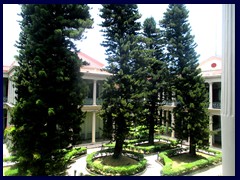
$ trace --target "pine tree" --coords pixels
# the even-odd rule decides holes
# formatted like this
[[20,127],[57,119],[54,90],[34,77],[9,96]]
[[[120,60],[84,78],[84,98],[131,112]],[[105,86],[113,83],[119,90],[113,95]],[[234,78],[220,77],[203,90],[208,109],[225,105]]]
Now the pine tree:
[[201,148],[208,147],[209,133],[209,127],[207,110],[208,98],[203,78],[202,78],[200,69],[198,69],[198,57],[199,57],[195,51],[196,43],[194,43],[194,36],[191,35],[191,27],[187,20],[189,12],[183,4],[170,4],[167,10],[164,14],[164,18],[161,22],[161,26],[165,31],[166,52],[168,65],[171,76],[172,77],[171,82],[173,86],[177,104],[176,108],[174,108],[175,122],[175,130],[178,135],[177,138],[181,140],[190,138],[190,149],[189,153],[192,155],[196,155],[196,147]]
[[72,40],[78,40],[82,39],[84,30],[91,27],[92,23],[87,5],[42,5],[30,4],[21,6],[22,10],[21,15],[23,19],[20,23],[21,29],[19,40],[16,45],[19,49],[19,53],[17,60],[19,65],[16,69],[14,80],[16,88],[17,102],[13,110],[12,119],[11,123],[15,128],[12,134],[13,138],[13,151],[18,159],[18,164],[19,174],[44,175],[58,175],[64,170],[65,166],[63,158],[64,154],[62,150],[71,147],[80,141],[80,125],[85,115],[81,109],[84,97],[84,92],[82,75],[79,71],[83,63],[77,56],[77,50]]
[[[108,56],[107,60],[109,65],[107,68],[108,72],[114,74],[108,78],[103,95],[102,116],[104,123],[104,134],[109,138],[113,132],[114,136],[113,138],[116,142],[114,150],[113,158],[117,158],[121,157],[124,141],[128,133],[130,128],[136,118],[134,112],[137,111],[136,102],[133,97],[135,90],[135,82],[132,76],[136,69],[136,58],[133,58],[132,53],[136,46],[136,37],[137,33],[140,29],[140,23],[136,22],[140,17],[137,9],[137,5],[133,4],[123,4],[119,5],[115,4],[104,4],[102,9],[99,11],[101,12],[100,16],[104,19],[101,25],[103,28],[105,39],[102,44],[106,48],[106,53]],[[112,124],[114,128],[110,128]]]
[[149,136],[148,138],[149,144],[154,144],[154,126],[157,124],[159,117],[158,109],[160,105],[163,105],[163,99],[159,96],[162,92],[165,86],[165,79],[167,74],[165,62],[164,63],[163,45],[160,30],[156,28],[156,23],[153,17],[145,19],[143,26],[143,34],[146,39],[145,47],[144,48],[148,53],[145,60],[147,69],[146,89],[145,104],[145,109],[147,109],[146,120],[147,126],[149,130]]

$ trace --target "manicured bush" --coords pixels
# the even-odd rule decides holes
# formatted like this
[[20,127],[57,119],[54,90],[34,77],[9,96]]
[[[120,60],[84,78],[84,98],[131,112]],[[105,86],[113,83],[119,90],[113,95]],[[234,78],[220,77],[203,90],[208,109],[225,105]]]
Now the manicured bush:
[[69,161],[74,158],[78,157],[84,154],[86,154],[87,150],[87,148],[85,147],[75,147],[73,148],[66,153],[64,157],[64,160]]
[[171,157],[175,156],[181,153],[187,149],[179,148],[175,148],[177,149],[174,149],[162,152],[158,155],[159,160],[164,166],[161,171],[161,174],[164,176],[172,176],[183,175],[189,173],[206,166],[212,165],[221,161],[221,152],[210,149],[209,148],[208,152],[213,152],[215,156],[211,156],[206,159],[201,159],[191,163],[183,164],[183,165],[176,168],[172,168],[172,162]]
[[111,142],[113,143],[107,143],[102,145],[103,147],[107,147],[111,148],[115,147],[115,142]]
[[88,155],[86,160],[87,162],[87,169],[92,172],[95,173],[108,176],[114,176],[123,175],[121,176],[128,175],[133,175],[142,171],[146,168],[146,164],[147,162],[143,155],[138,153],[127,151],[123,151],[123,155],[126,155],[130,157],[139,161],[138,163],[133,165],[119,166],[114,167],[101,164],[94,163],[94,160],[100,157],[103,157],[106,152],[110,152],[113,153],[112,149],[107,149],[109,150],[97,151],[99,152],[94,152]]
[[13,126],[7,126],[9,127],[5,128],[4,133],[4,143],[5,143],[7,147],[9,152],[13,155],[14,155],[12,151],[13,144],[12,143],[12,137],[11,133],[15,130],[15,127]]
[[[134,140],[126,140],[126,143],[124,145],[124,149],[127,150],[136,152],[141,153],[148,154],[156,152],[165,151],[163,150],[171,149],[177,147],[177,143],[178,144],[176,140],[171,140],[167,139],[166,138],[165,143],[152,145],[146,146],[140,146],[143,144],[148,142],[146,141],[141,141],[137,139],[132,139]],[[103,144],[103,147],[114,148],[115,144],[115,142],[111,143]]]
[[11,156],[7,157],[4,157],[3,160],[5,162],[13,162],[17,161],[17,157],[15,156]]
[[14,165],[12,166],[8,169],[5,171],[4,175],[7,176],[30,176],[30,172],[28,170],[27,174],[19,174],[19,171],[17,165]]
[[144,125],[138,125],[140,126],[132,127],[130,129],[129,134],[130,134],[129,138],[132,139],[145,139],[145,137],[148,137],[149,132],[148,128]]
[[7,176],[18,176],[18,168],[11,168],[13,167],[9,168],[9,169],[5,171],[4,175]]

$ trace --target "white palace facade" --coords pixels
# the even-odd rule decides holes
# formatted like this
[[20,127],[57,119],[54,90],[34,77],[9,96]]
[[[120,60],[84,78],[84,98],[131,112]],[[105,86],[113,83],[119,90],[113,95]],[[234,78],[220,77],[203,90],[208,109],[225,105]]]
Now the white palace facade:
[[[89,56],[81,52],[77,56],[90,64],[83,67],[79,70],[83,73],[83,79],[87,82],[88,86],[88,93],[84,103],[83,109],[86,113],[86,117],[83,124],[81,126],[82,131],[80,135],[83,140],[88,141],[94,143],[98,140],[102,140],[102,133],[103,123],[98,115],[99,111],[101,108],[101,101],[100,96],[102,89],[103,82],[110,74],[107,72],[102,70],[104,64]],[[210,145],[213,146],[221,147],[221,116],[220,112],[221,108],[221,81],[222,63],[221,58],[213,56],[199,64],[199,69],[200,67],[202,71],[202,76],[204,77],[207,87],[209,91],[209,127],[211,131],[216,132],[209,138]],[[17,66],[14,62],[11,66],[3,66],[3,127],[4,129],[9,126],[11,118],[10,113],[11,109],[16,102],[15,97],[15,91],[11,77],[14,73],[14,67]],[[162,107],[160,107],[162,112],[163,123],[167,128],[173,125],[174,121],[174,117],[172,113],[173,108],[175,107],[174,102],[168,102]],[[167,131],[166,135],[171,137],[175,137],[174,131]]]

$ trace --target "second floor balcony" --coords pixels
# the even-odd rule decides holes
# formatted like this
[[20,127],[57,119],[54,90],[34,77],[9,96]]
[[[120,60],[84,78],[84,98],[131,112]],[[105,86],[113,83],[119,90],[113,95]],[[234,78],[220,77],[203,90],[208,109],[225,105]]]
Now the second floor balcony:
[[221,102],[213,102],[212,104],[212,108],[215,109],[221,109]]
[[96,99],[96,103],[94,104],[93,98],[85,98],[84,101],[84,105],[91,105],[89,106],[94,105],[102,105],[102,99],[98,98]]
[[[208,108],[212,109],[210,108],[215,109],[221,109],[221,102],[212,102],[212,106],[211,108],[209,104],[209,107],[205,107]],[[174,108],[177,103],[178,105],[178,102],[166,101],[163,102],[164,106],[174,106]]]

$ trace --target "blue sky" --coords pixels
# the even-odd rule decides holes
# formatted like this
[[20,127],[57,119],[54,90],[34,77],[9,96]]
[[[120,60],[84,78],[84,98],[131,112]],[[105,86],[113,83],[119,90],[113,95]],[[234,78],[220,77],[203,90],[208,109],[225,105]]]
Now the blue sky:
[[[196,49],[197,53],[201,55],[199,59],[200,62],[212,56],[216,55],[221,57],[222,35],[222,5],[218,4],[187,4],[186,6],[189,11],[189,22],[192,29],[192,33],[195,37],[195,42],[199,45]],[[3,65],[10,65],[14,59],[14,55],[17,55],[17,50],[14,46],[16,40],[18,40],[18,36],[20,32],[20,28],[17,20],[20,20],[20,17],[16,14],[20,13],[20,6],[15,4],[4,4],[3,7]],[[101,4],[91,4],[90,7],[92,8],[90,12],[94,20],[93,29],[87,30],[86,34],[85,32],[86,39],[76,42],[77,47],[83,52],[102,62],[106,64],[105,57],[105,49],[99,44],[104,40],[100,31],[101,27],[97,25],[100,24],[102,20],[99,16],[99,8],[101,8]],[[147,18],[153,16],[158,25],[159,20],[161,20],[166,9],[168,5],[164,4],[139,4],[138,7],[140,14],[142,14],[142,18],[139,20],[142,22]]]

